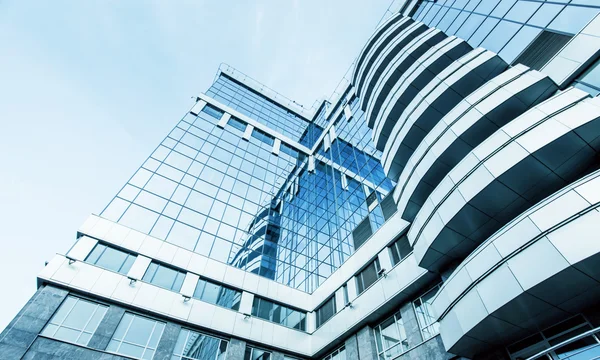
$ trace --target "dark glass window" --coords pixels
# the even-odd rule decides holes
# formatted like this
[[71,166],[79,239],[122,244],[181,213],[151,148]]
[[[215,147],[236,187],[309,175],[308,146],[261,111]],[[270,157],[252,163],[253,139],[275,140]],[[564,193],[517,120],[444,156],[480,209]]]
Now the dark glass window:
[[373,284],[379,279],[380,275],[379,273],[381,269],[378,258],[377,258],[360,272],[355,277],[357,281],[357,285],[358,293],[360,294],[369,287]]
[[215,283],[200,278],[194,292],[193,297],[206,302],[228,308],[238,311],[241,297],[241,292]]
[[210,115],[215,118],[219,119],[222,117],[223,113],[224,112],[220,110],[213,106],[209,104],[206,104],[202,110],[202,112],[206,113]]
[[412,252],[412,249],[410,245],[406,234],[404,234],[396,241],[391,245],[389,247],[392,259],[392,262],[394,266],[397,264]]
[[247,346],[245,350],[244,360],[270,360],[271,358],[271,353],[267,351]]
[[226,353],[228,342],[224,340],[186,329],[181,329],[171,360],[203,360],[207,359],[214,360],[223,359]]
[[116,249],[100,243],[98,243],[87,257],[85,262],[113,271],[123,274],[127,274],[135,260],[136,256],[124,251]]
[[228,121],[228,125],[229,125],[243,132],[245,131],[247,124],[237,119],[232,117]]
[[322,305],[316,310],[316,328],[318,328],[333,316],[336,312],[336,307],[335,296],[332,296]]
[[257,316],[257,317],[277,323],[287,327],[304,331],[306,328],[306,313],[281,305],[255,295],[252,308],[252,315]]
[[83,345],[87,345],[92,336],[109,307],[103,305],[81,299],[76,297],[68,296],[63,302],[41,333],[42,335],[65,341]]
[[152,262],[149,266],[144,275],[142,279],[144,281],[155,285],[161,287],[177,292],[179,292],[183,283],[185,277],[185,273],[183,272],[158,263]]

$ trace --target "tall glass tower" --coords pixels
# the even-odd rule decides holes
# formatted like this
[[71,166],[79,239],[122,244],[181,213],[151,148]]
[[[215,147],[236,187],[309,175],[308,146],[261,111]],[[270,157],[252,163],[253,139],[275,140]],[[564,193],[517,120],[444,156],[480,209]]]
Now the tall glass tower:
[[224,64],[206,93],[200,93],[176,125],[99,214],[90,216],[78,230],[74,247],[50,260],[38,276],[38,291],[0,335],[0,359],[99,359],[274,360],[295,359],[356,360],[472,359],[479,360],[558,359],[590,359],[600,357],[600,169],[600,75],[600,2],[595,0],[396,0],[392,5],[329,100],[318,101],[312,108],[304,107]]

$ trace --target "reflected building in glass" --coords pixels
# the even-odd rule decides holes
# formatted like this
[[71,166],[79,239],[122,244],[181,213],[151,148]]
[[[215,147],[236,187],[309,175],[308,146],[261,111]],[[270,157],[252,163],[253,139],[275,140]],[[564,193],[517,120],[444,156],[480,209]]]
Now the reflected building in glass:
[[334,360],[417,359],[588,359],[600,356],[600,250],[596,236],[600,229],[600,81],[596,68],[600,54],[600,2],[595,0],[395,0],[332,95],[308,108],[293,101],[226,65],[221,66],[212,85],[195,99],[180,120],[101,212],[91,216],[78,230],[75,246],[51,259],[38,276],[38,291],[0,336],[0,359],[39,358],[253,360],[314,359]]

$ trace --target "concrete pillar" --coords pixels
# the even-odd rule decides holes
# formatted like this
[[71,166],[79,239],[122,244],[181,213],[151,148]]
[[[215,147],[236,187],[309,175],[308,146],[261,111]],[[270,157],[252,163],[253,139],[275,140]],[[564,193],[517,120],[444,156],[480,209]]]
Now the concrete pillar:
[[101,350],[105,350],[109,343],[113,335],[125,312],[125,309],[115,305],[111,305],[108,309],[105,315],[98,326],[97,330],[95,332],[92,336],[88,344],[88,347]]
[[370,326],[366,326],[358,331],[356,337],[358,346],[359,360],[377,360],[377,353],[375,339],[373,330]]
[[246,347],[246,342],[238,339],[232,338],[229,343],[227,353],[226,360],[244,360],[244,356]]
[[172,323],[167,323],[158,344],[156,352],[154,356],[155,359],[169,359],[173,354],[174,349],[182,326]]
[[412,302],[408,302],[401,307],[400,311],[403,322],[404,327],[407,335],[407,340],[410,348],[422,342],[423,338],[420,329],[416,316]]
[[46,286],[39,289],[0,335],[0,360],[9,360],[22,358],[28,348],[33,342],[68,294],[68,291],[50,286]]
[[356,335],[353,335],[346,339],[345,343],[346,359],[359,359],[358,345]]
[[274,360],[284,360],[284,354],[279,352],[272,352],[271,359]]

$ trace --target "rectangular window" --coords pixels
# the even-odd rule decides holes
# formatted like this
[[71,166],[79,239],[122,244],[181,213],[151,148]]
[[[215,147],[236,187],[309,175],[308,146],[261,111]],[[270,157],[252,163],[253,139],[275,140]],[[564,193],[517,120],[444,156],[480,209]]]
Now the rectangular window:
[[41,333],[42,335],[69,342],[75,343],[86,346],[109,307],[72,296],[68,296],[61,305]]
[[346,360],[345,347],[346,346],[343,346],[341,347],[330,354],[323,358],[323,360]]
[[380,273],[381,267],[377,258],[372,262],[365,268],[359,273],[355,277],[357,282],[357,286],[358,294],[360,294],[377,281],[381,275]]
[[228,124],[237,129],[243,132],[245,131],[246,127],[246,123],[243,122],[233,117],[229,119]]
[[257,316],[257,317],[277,323],[287,327],[305,331],[306,327],[306,313],[292,309],[257,296],[255,296],[253,302],[252,311],[252,315]]
[[394,358],[408,349],[408,342],[406,333],[400,313],[398,312],[391,317],[390,317],[374,328],[377,349],[380,359],[385,359]]
[[271,358],[271,353],[267,351],[247,346],[246,346],[244,358],[244,360],[270,360]]
[[316,310],[316,328],[318,328],[331,318],[336,312],[336,307],[335,296],[333,296],[328,300]]
[[142,279],[144,281],[166,289],[174,291],[179,292],[183,283],[185,277],[185,273],[181,271],[172,268],[155,262],[152,262],[148,267]]
[[186,329],[182,329],[179,334],[171,360],[220,360],[225,358],[228,344],[227,341],[190,330]]
[[157,348],[158,343],[165,327],[165,323],[130,313],[125,313],[118,326],[106,350],[110,352],[116,353],[140,359],[152,359]]
[[408,238],[406,234],[403,234],[399,239],[389,246],[389,250],[391,255],[393,266],[397,265],[397,264],[412,252],[412,249],[409,243]]
[[432,304],[434,298],[441,286],[440,283],[413,302],[415,311],[421,332],[424,340],[431,338],[439,333],[439,324],[437,321],[433,311]]
[[194,298],[213,304],[232,309],[237,311],[239,308],[241,297],[241,292],[203,279],[199,279],[193,295]]
[[215,118],[219,119],[222,117],[223,113],[224,112],[220,110],[213,106],[207,103],[201,111]]
[[87,257],[85,262],[113,271],[126,275],[136,259],[136,256],[124,251],[116,249],[100,243],[98,243]]

